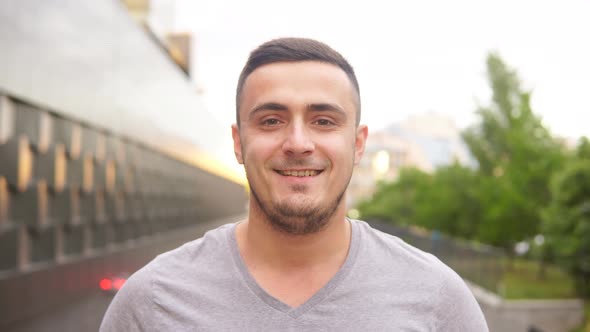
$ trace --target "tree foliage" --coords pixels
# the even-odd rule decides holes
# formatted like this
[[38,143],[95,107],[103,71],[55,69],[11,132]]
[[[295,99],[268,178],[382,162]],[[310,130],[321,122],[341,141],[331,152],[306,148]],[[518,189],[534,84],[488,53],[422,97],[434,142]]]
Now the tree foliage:
[[481,223],[478,233],[479,239],[485,242],[509,248],[515,243],[538,232],[541,218],[540,210],[549,203],[550,197],[548,182],[552,173],[561,167],[563,160],[562,148],[543,125],[541,119],[533,113],[530,104],[530,93],[523,90],[515,72],[507,67],[497,55],[491,54],[487,61],[489,83],[492,90],[492,103],[486,107],[481,107],[476,111],[480,117],[480,122],[463,133],[464,140],[479,164],[479,174],[481,178],[480,202],[482,206]]
[[480,207],[477,197],[477,177],[474,170],[457,164],[440,168],[433,174],[428,174],[413,168],[402,169],[397,181],[389,183],[380,183],[372,199],[359,205],[359,209],[364,217],[390,220],[399,225],[416,225],[427,228],[441,230],[449,234],[466,238],[470,238],[476,235]]
[[490,105],[478,107],[479,122],[463,132],[463,137],[478,165],[474,169],[455,164],[437,169],[432,175],[413,169],[404,169],[395,183],[380,183],[374,197],[358,206],[364,218],[376,217],[404,225],[412,224],[503,247],[511,251],[515,243],[543,232],[547,241],[542,251],[545,258],[553,258],[569,270],[578,282],[580,294],[590,297],[590,141],[585,137],[581,139],[575,151],[570,151],[551,134],[531,108],[529,92],[523,90],[516,74],[496,54],[489,54],[487,61],[487,72],[492,95]]
[[473,170],[457,164],[439,168],[431,177],[430,186],[423,191],[419,193],[421,205],[416,208],[416,220],[422,225],[430,229],[442,230],[449,234],[465,238],[471,238],[475,236],[478,226],[480,211],[481,207],[477,198],[478,178]]
[[580,159],[590,159],[590,140],[586,137],[582,137],[579,142],[576,152],[576,157]]
[[531,109],[529,92],[523,90],[516,74],[496,54],[489,54],[487,61],[487,75],[492,94],[490,103],[477,109],[479,120],[474,126],[464,131],[463,137],[478,165],[475,170],[456,164],[438,169],[431,175],[416,171],[404,170],[396,183],[380,184],[373,200],[363,203],[360,207],[361,214],[367,217],[385,218],[401,224],[413,224],[511,249],[515,243],[538,233],[541,217],[541,210],[550,203],[549,181],[552,173],[561,168],[564,161],[562,147],[551,135],[540,119]]
[[428,174],[413,168],[401,169],[398,181],[390,183],[378,183],[376,192],[370,201],[361,202],[358,209],[361,210],[363,215],[379,219],[390,220],[400,225],[408,225],[415,224],[416,214],[420,206],[421,194],[427,191],[431,184],[431,178]]
[[550,204],[543,212],[543,230],[547,239],[547,245],[557,262],[567,268],[576,279],[580,293],[590,297],[590,145],[584,137],[578,146],[576,154],[563,169],[555,173],[551,182],[551,189],[552,199]]

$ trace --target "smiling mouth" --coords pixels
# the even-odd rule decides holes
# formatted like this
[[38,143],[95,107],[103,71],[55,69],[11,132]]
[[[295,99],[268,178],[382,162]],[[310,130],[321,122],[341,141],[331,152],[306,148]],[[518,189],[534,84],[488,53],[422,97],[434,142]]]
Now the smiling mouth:
[[303,177],[307,177],[319,175],[322,171],[318,170],[276,170],[276,172],[284,176]]

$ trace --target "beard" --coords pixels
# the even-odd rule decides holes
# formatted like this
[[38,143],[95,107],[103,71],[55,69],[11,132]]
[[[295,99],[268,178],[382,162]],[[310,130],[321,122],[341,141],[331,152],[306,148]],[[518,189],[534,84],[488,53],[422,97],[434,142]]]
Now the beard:
[[[352,168],[335,198],[325,204],[318,204],[308,197],[291,197],[281,201],[273,201],[272,198],[267,201],[262,200],[257,192],[254,181],[251,181],[246,161],[244,161],[244,167],[246,171],[246,176],[250,185],[251,197],[265,216],[267,221],[273,229],[282,233],[289,235],[306,235],[316,233],[322,230],[328,223],[342,202],[347,188],[352,176]],[[293,167],[297,167],[315,169],[326,169],[330,165],[329,161],[294,158],[285,160],[273,161],[270,168],[279,169],[287,169]],[[304,196],[308,188],[306,185],[295,185],[291,187],[293,195],[300,195]],[[354,154],[351,158],[352,163],[354,163]],[[301,198],[299,202],[293,201]],[[246,155],[243,150],[242,155]]]
[[[278,202],[266,202],[261,200],[254,187],[250,187],[252,197],[265,215],[266,219],[275,230],[290,235],[306,235],[316,233],[322,230],[328,223],[330,219],[334,214],[341,203],[347,188],[350,176],[346,184],[335,198],[324,206],[314,205],[310,199],[299,204],[294,203],[289,200]],[[293,186],[292,190],[296,193],[306,192],[306,186]]]

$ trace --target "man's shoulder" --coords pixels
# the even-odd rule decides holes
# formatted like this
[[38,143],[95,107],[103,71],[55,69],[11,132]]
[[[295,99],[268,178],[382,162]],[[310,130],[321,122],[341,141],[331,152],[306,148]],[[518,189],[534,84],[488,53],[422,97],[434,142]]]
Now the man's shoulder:
[[461,277],[454,271],[435,256],[412,246],[396,236],[377,230],[367,223],[362,221],[356,221],[363,236],[364,258],[362,262],[366,271],[382,271],[375,277],[379,283],[391,285],[386,289],[394,289],[397,297],[404,296],[418,301],[432,316],[435,325],[441,330],[468,330],[487,331],[484,317],[473,295]]
[[206,266],[210,264],[218,264],[220,259],[229,257],[228,253],[229,249],[228,234],[234,228],[235,224],[226,224],[208,231],[201,237],[186,243],[176,248],[159,255],[155,258],[142,269],[136,273],[145,273],[159,275],[163,273],[173,275],[178,272],[190,270],[198,270],[199,267]]
[[186,243],[176,248],[158,255],[151,261],[134,273],[130,277],[123,288],[121,294],[130,293],[134,294],[136,290],[140,290],[144,297],[154,296],[154,284],[159,284],[164,280],[168,282],[182,282],[185,277],[190,276],[191,279],[197,276],[200,270],[209,269],[213,266],[221,264],[221,260],[230,256],[228,250],[227,236],[235,224],[226,224],[208,231],[201,237]]
[[365,246],[367,246],[369,250],[375,250],[386,255],[393,255],[398,258],[411,260],[415,263],[424,263],[428,265],[432,264],[433,262],[440,263],[440,261],[433,255],[406,242],[401,238],[393,234],[385,232],[374,227],[365,221],[357,220],[352,221],[358,224],[365,242]]
[[435,283],[439,285],[450,279],[457,280],[458,276],[454,271],[432,254],[415,247],[397,236],[387,233],[375,228],[365,221],[355,220],[353,222],[357,223],[362,234],[365,253],[378,263],[386,264],[391,266],[391,268],[418,277],[432,278]]
[[180,298],[189,291],[205,283],[202,279],[206,280],[216,273],[216,268],[227,268],[221,260],[229,258],[227,237],[234,224],[227,224],[206,232],[202,237],[186,243],[179,247],[159,255],[143,267],[131,275],[124,285],[118,292],[111,303],[106,313],[101,326],[101,331],[134,330],[154,330],[158,322],[154,318],[157,311],[155,303],[172,303],[174,298]]

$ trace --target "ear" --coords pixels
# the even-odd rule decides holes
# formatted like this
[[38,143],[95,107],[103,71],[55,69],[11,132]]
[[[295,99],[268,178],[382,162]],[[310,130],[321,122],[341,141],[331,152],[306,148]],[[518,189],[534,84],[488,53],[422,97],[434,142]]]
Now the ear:
[[234,153],[239,164],[243,164],[242,147],[239,130],[237,124],[233,124],[232,127],[232,134],[234,149]]
[[356,130],[355,144],[355,148],[354,163],[357,166],[360,161],[360,160],[364,153],[366,141],[368,136],[368,127],[365,125],[359,125]]

